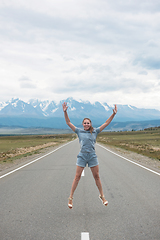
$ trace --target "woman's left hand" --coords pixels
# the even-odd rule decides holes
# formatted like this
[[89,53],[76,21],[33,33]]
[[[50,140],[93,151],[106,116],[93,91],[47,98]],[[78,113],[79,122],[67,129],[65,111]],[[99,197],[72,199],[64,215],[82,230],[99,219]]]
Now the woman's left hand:
[[113,113],[116,114],[117,112],[117,105],[115,103],[115,108],[113,109]]

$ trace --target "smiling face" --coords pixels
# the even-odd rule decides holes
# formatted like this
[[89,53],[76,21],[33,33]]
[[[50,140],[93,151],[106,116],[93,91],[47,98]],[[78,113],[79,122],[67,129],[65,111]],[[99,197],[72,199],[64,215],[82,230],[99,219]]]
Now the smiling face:
[[90,119],[85,118],[83,121],[83,124],[84,130],[87,130],[85,131],[89,130],[92,125],[91,126],[91,122]]

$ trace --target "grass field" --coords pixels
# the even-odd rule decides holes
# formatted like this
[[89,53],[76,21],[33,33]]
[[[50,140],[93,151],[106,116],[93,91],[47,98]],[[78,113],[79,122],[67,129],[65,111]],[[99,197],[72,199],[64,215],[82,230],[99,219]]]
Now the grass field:
[[[70,141],[75,138],[76,138],[76,134],[54,134],[52,135],[31,135],[9,136],[0,136],[0,163],[3,163],[11,161],[15,159],[30,155],[37,153],[42,149],[47,147],[59,145],[60,143],[64,143]],[[156,128],[153,128],[142,131],[120,132],[103,132],[99,134],[97,138],[97,142],[102,143],[108,145],[114,146],[128,150],[133,151],[137,153],[142,154],[148,157],[153,158],[160,160],[160,127]]]
[[32,135],[12,136],[0,136],[0,162],[3,162],[12,161],[17,158],[30,155],[37,153],[42,149],[51,146],[55,146],[61,143],[64,143],[70,141],[76,137],[75,134],[56,134],[52,135]]
[[160,160],[160,127],[155,127],[157,128],[152,128],[141,131],[120,132],[103,132],[99,134],[97,138],[97,142],[102,143],[108,145],[114,146],[127,150],[133,151],[140,154],[144,155],[148,157]]

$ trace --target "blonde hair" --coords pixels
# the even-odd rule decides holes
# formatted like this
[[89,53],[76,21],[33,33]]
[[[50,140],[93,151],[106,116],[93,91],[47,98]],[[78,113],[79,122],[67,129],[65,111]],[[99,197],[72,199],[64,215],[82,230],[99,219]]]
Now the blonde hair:
[[90,128],[89,128],[91,135],[92,133],[94,128],[93,128],[91,120],[88,118],[84,118],[82,122],[83,125],[84,120],[89,120],[91,124]]

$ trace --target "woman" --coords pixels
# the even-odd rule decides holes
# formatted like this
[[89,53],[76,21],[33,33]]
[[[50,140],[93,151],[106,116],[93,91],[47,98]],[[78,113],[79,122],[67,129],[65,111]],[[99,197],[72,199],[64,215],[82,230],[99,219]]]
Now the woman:
[[116,104],[113,110],[113,114],[108,118],[106,122],[99,127],[94,129],[92,126],[91,120],[88,118],[84,118],[82,123],[83,125],[84,130],[76,127],[71,123],[67,113],[67,109],[68,107],[66,102],[65,101],[62,105],[66,122],[67,125],[78,135],[81,148],[80,152],[77,157],[77,165],[75,177],[73,181],[69,198],[68,206],[71,210],[73,207],[73,202],[72,204],[73,199],[73,195],[76,188],[81,177],[82,172],[87,163],[91,170],[97,186],[100,194],[99,197],[101,200],[104,206],[108,206],[108,201],[106,201],[106,200],[103,193],[101,181],[99,175],[99,165],[97,157],[95,151],[95,146],[96,138],[98,134],[99,133],[110,124],[114,117],[117,112],[117,108]]

